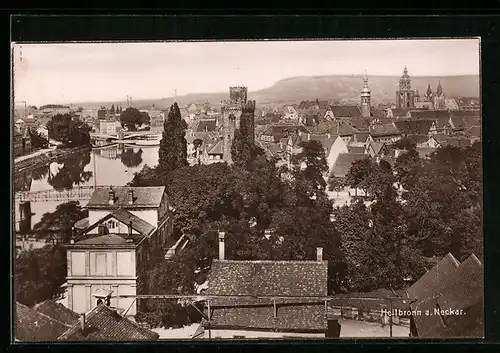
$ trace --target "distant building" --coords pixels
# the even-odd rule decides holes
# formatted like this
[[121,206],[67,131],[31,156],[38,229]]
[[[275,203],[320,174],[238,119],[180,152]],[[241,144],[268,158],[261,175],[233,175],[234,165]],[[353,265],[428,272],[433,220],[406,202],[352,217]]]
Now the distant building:
[[99,130],[101,134],[114,135],[116,134],[118,130],[121,126],[120,122],[115,120],[99,120]]
[[[203,320],[204,337],[219,338],[312,338],[338,337],[340,330],[336,321],[328,322],[326,314],[325,301],[320,299],[328,294],[328,262],[322,259],[322,249],[318,248],[317,259],[312,261],[241,261],[225,259],[224,240],[224,232],[219,232],[219,258],[213,261],[209,276],[207,294],[212,295],[228,296],[228,298],[212,299],[206,309],[209,320]],[[269,298],[254,299],[231,297],[229,296],[268,296]],[[272,296],[292,296],[297,298],[291,299],[271,299]],[[314,296],[318,298],[301,298]]]
[[403,74],[400,79],[399,84],[399,88],[396,92],[396,108],[414,108],[415,96],[415,90],[411,88],[411,79],[408,73],[406,66],[405,66]]
[[283,116],[285,120],[296,120],[298,117],[298,113],[294,106],[285,106],[284,110],[284,114]]
[[231,152],[231,147],[235,132],[237,130],[243,131],[250,136],[254,137],[255,133],[255,100],[247,100],[247,87],[230,87],[230,99],[223,102],[222,111],[223,159],[225,162],[232,163]]
[[[173,232],[173,224],[164,187],[123,187],[111,188],[97,187],[86,207],[89,211],[88,222],[89,226],[78,233],[74,232],[71,242],[67,246],[68,267],[67,271],[68,299],[69,308],[78,313],[85,313],[97,306],[99,299],[95,294],[102,292],[133,295],[137,294],[137,276],[142,265],[154,252],[162,253]],[[137,303],[134,298],[114,298],[110,301],[112,306],[125,311],[124,316],[135,316]]]

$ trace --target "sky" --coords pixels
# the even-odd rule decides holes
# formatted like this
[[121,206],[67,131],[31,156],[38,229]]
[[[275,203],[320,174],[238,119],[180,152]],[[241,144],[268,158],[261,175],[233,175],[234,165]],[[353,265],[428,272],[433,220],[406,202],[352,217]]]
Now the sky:
[[445,76],[469,74],[480,74],[479,39],[442,39],[436,40],[279,41],[207,42],[95,43],[69,43],[13,44],[14,94],[16,102],[25,101],[30,105],[36,105],[118,100],[125,101],[129,95],[132,99],[163,98],[192,93],[226,92],[229,86],[247,86],[250,92],[266,88],[283,79],[296,76],[341,75],[364,74],[365,69],[368,75],[401,75],[405,64],[411,76]]

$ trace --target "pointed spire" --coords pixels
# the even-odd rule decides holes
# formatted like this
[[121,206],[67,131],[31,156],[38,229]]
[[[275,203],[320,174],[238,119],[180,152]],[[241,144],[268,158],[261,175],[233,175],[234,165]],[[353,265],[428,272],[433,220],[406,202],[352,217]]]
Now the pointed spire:
[[442,87],[440,81],[438,83],[437,92],[436,92],[438,96],[442,95],[443,91],[442,93]]
[[432,91],[430,83],[429,82],[428,87],[426,93],[426,95],[430,97],[432,95]]

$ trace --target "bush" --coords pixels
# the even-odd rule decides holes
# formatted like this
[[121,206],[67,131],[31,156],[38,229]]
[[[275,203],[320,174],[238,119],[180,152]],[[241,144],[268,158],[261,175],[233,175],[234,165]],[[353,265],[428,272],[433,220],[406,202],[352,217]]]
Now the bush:
[[[197,323],[201,322],[202,316],[196,309],[189,305],[183,306],[177,303],[177,300],[161,300],[164,304],[162,309],[157,309],[152,311],[139,311],[135,317],[136,321],[148,324],[152,328],[156,328],[160,327],[165,328],[180,328],[193,323]],[[198,303],[195,304],[200,310],[203,310],[203,305]],[[150,303],[147,302],[143,305],[146,306],[146,310]],[[149,299],[149,301],[158,301],[158,299]],[[154,306],[158,307],[158,303]]]

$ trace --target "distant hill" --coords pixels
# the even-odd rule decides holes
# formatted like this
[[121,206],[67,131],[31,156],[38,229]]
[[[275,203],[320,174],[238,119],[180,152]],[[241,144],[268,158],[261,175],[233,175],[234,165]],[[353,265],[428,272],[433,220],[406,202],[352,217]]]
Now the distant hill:
[[[248,98],[256,100],[258,105],[265,105],[284,104],[316,99],[352,103],[359,101],[359,93],[363,85],[363,77],[359,75],[336,75],[334,76],[315,76],[293,77],[278,81],[273,86],[256,91],[250,92]],[[412,88],[418,89],[421,96],[425,93],[429,82],[434,92],[440,80],[444,92],[447,97],[479,97],[479,90],[480,80],[478,75],[463,75],[459,76],[446,76],[412,77]],[[373,103],[386,102],[394,102],[400,76],[369,76],[369,85],[372,92],[372,99]],[[196,93],[177,97],[178,103],[182,106],[192,103],[203,103],[207,101],[214,105],[218,105],[223,100],[228,99],[229,91],[218,93]],[[160,109],[167,109],[174,101],[173,97],[159,99],[133,100],[133,105],[140,109],[154,106]],[[76,103],[72,106],[81,106],[85,108],[98,108],[103,105],[107,106],[116,105],[126,106],[126,101],[116,102]]]

